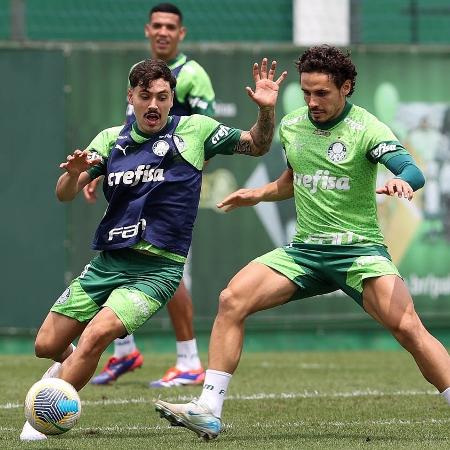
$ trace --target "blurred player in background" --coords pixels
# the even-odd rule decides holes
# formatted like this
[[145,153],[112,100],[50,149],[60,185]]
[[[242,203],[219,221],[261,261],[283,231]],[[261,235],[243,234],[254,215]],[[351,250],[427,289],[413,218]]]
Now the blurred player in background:
[[[109,128],[99,133],[84,151],[76,150],[59,166],[66,172],[57,180],[56,193],[59,201],[72,201],[91,180],[101,176],[105,177],[104,192],[108,207],[95,233],[93,248],[100,251],[56,301],[39,329],[35,343],[35,356],[56,361],[44,376],[61,378],[80,390],[88,383],[95,371],[103,351],[118,337],[131,334],[167,304],[179,286],[190,245],[199,202],[204,162],[217,154],[261,156],[270,149],[275,123],[275,106],[280,85],[286,77],[286,71],[275,81],[276,61],[269,66],[265,57],[260,65],[253,64],[254,88],[246,87],[248,95],[259,108],[257,121],[248,132],[228,127],[207,116],[199,115],[183,116],[169,115],[173,103],[176,80],[168,66],[161,60],[146,60],[135,65],[129,76],[128,102],[134,106],[135,121],[126,125]],[[37,440],[47,438],[26,422],[20,436],[22,440]],[[79,337],[76,350],[71,343]]]
[[[174,425],[183,425],[208,440],[220,434],[222,408],[229,382],[239,362],[243,345],[245,320],[250,314],[278,306],[290,301],[328,293],[341,289],[352,298],[371,316],[386,328],[413,357],[425,379],[435,386],[450,404],[450,358],[445,348],[425,328],[415,311],[412,299],[387,250],[378,223],[375,193],[412,199],[413,192],[424,185],[423,174],[389,128],[364,109],[347,102],[355,88],[356,70],[349,56],[337,48],[324,45],[310,48],[298,60],[297,65],[306,105],[284,117],[280,127],[280,136],[286,155],[288,168],[278,180],[258,189],[244,189],[233,193],[217,206],[225,210],[257,204],[262,201],[278,201],[294,196],[297,216],[296,234],[291,244],[274,250],[256,259],[239,272],[220,295],[219,308],[212,331],[209,352],[209,364],[200,398],[184,405],[156,401],[156,410]],[[385,165],[395,176],[376,189],[377,163]]]
[[[179,51],[179,43],[184,39],[186,32],[181,11],[172,3],[162,3],[153,7],[149,13],[149,22],[145,26],[145,36],[149,39],[151,48],[151,58],[165,60],[177,80],[173,107],[170,112],[174,115],[187,116],[194,114],[213,116],[215,96],[210,79],[205,71],[198,63]],[[150,387],[168,387],[180,385],[199,384],[203,382],[205,373],[199,358],[193,323],[193,303],[189,292],[183,280],[167,307],[175,334],[177,356],[176,363],[160,379],[150,382]],[[121,339],[116,339],[114,343],[114,353],[100,373],[91,380],[92,384],[110,384],[120,376],[143,365],[143,356],[136,347],[133,334]],[[94,180],[83,191],[88,202],[95,202],[95,192],[98,181]],[[135,120],[133,106],[128,104],[126,115],[127,124]]]

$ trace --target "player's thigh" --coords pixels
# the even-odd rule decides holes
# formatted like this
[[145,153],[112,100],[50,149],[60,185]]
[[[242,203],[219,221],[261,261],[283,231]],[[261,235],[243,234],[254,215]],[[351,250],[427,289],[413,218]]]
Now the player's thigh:
[[130,278],[126,284],[114,290],[104,304],[106,306],[112,310],[122,323],[127,333],[132,334],[149,319],[161,309],[172,298],[180,283],[183,273],[183,265],[173,263],[164,258],[160,258],[152,257],[147,263],[145,272],[136,273]]
[[273,307],[287,302],[293,296],[297,289],[297,286],[283,274],[259,262],[251,262],[242,269],[232,278],[227,287],[221,294],[221,300],[228,302],[233,301],[235,307],[245,310],[246,313],[251,313]]
[[366,279],[364,283],[363,298],[363,305],[365,310],[378,321],[389,328],[398,328],[401,324],[406,327],[405,321],[413,321],[418,320],[414,307],[412,299],[404,281],[398,276],[394,275],[385,275],[377,277]]
[[72,341],[80,336],[86,326],[86,323],[82,323],[74,319],[55,312],[50,311],[45,319],[38,332],[36,338],[36,349],[46,353],[58,354],[63,352],[70,345]]

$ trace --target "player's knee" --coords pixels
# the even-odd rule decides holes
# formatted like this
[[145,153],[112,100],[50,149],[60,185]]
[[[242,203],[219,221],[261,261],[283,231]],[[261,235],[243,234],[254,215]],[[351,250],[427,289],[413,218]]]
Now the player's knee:
[[53,344],[47,340],[42,338],[38,337],[35,342],[35,353],[36,357],[40,358],[55,359],[59,354],[59,349]]
[[114,340],[114,336],[112,336],[112,331],[106,327],[87,327],[81,336],[77,350],[81,357],[83,353],[92,355],[102,353],[109,344]]
[[223,314],[230,315],[240,318],[246,316],[247,314],[245,306],[245,302],[242,300],[240,295],[236,291],[229,287],[228,287],[222,291],[219,297],[219,314]]
[[402,319],[395,323],[390,327],[392,333],[396,338],[401,345],[408,350],[411,350],[419,347],[423,341],[422,337],[426,331],[418,318],[416,314],[409,314],[402,317]]

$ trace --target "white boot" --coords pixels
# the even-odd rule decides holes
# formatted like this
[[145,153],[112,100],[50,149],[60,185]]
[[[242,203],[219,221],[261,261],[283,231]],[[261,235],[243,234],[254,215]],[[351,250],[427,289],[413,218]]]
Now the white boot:
[[46,435],[36,430],[30,425],[28,421],[26,421],[23,427],[22,431],[20,435],[20,440],[23,441],[35,441],[48,439]]
[[[24,425],[22,431],[20,435],[20,440],[25,441],[30,441],[43,440],[48,439],[46,435],[36,430],[30,425],[28,421]],[[58,377],[61,366],[61,363],[57,362],[53,363],[42,377],[42,379],[47,378],[51,378]]]

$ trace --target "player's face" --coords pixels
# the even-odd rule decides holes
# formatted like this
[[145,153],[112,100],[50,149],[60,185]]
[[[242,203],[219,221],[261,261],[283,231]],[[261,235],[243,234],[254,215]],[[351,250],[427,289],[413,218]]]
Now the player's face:
[[170,83],[162,79],[158,79],[151,82],[148,87],[139,86],[129,89],[128,94],[128,101],[134,108],[134,112],[139,130],[146,134],[152,134],[157,132],[163,128],[167,122],[169,111],[173,104],[173,92],[170,88]]
[[179,16],[172,13],[156,12],[151,15],[151,21],[145,27],[145,36],[150,40],[152,56],[155,58],[161,59],[167,62],[175,57],[178,52],[178,44],[184,39],[186,32],[185,28],[181,25]]
[[346,98],[350,90],[351,84],[350,80],[345,81],[340,89],[336,86],[330,75],[324,73],[314,72],[301,74],[300,82],[301,88],[304,94],[304,98],[312,118],[315,122],[324,123],[334,119],[339,116],[345,106]]

